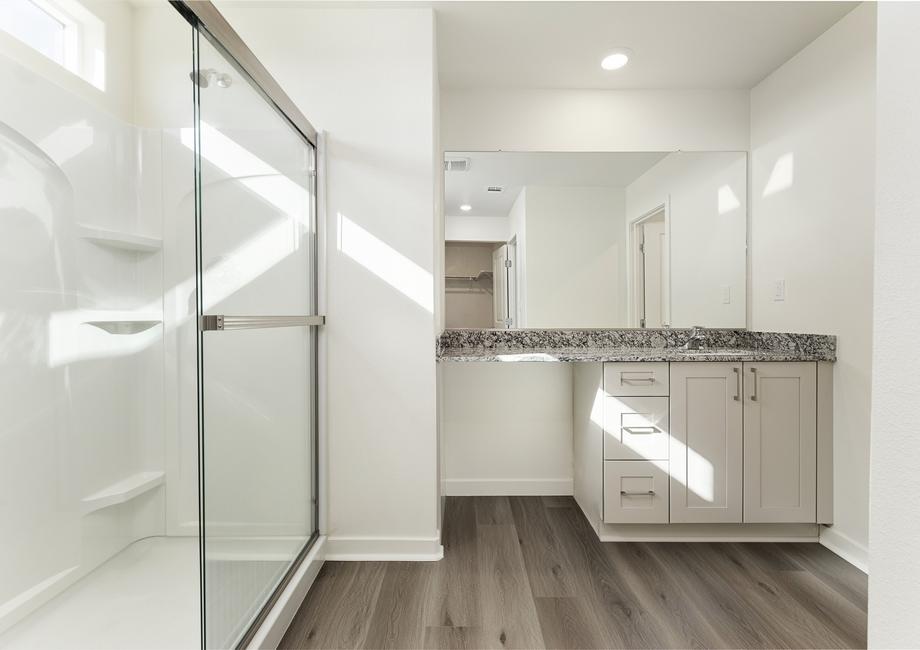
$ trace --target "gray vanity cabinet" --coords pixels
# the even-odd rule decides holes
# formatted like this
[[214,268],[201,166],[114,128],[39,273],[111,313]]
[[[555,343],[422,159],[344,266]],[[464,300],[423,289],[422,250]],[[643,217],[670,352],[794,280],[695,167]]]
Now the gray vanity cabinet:
[[[601,521],[606,524],[765,524],[830,523],[832,511],[830,469],[830,428],[830,365],[811,362],[692,362],[604,362],[601,391],[591,380],[590,370],[576,372],[576,418],[583,411],[584,426],[576,426],[576,466],[588,468],[576,471],[576,496],[582,504],[590,501],[592,492],[600,495]],[[592,489],[590,477],[599,452],[603,454],[603,469]],[[604,442],[590,451],[594,426]],[[818,373],[823,369],[824,397],[819,392]]]

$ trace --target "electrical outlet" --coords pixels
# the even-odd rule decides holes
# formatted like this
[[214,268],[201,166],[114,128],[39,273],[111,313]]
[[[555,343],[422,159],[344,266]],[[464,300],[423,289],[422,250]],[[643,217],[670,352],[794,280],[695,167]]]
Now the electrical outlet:
[[730,285],[723,285],[721,288],[722,304],[731,304],[731,289]]
[[785,281],[782,279],[774,281],[773,287],[773,301],[777,302],[781,302],[785,300],[786,295],[785,288]]

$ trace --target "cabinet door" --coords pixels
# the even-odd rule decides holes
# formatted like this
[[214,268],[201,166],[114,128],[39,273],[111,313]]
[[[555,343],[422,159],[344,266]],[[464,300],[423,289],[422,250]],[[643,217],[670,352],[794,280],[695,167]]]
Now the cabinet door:
[[684,362],[670,364],[670,422],[671,426],[670,471],[670,522],[675,523],[734,523],[742,521],[742,467],[743,455],[741,377],[742,364],[706,362]]
[[744,363],[745,393],[744,418],[744,521],[755,523],[786,522],[816,522],[816,399],[816,364],[812,362],[782,363]]

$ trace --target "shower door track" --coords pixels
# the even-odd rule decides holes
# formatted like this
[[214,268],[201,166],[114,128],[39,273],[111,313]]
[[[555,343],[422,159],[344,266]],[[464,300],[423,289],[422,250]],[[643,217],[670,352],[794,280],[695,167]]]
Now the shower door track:
[[168,0],[193,26],[203,27],[207,35],[229,53],[233,61],[255,84],[270,104],[313,146],[317,147],[317,132],[308,120],[212,3],[205,0]]

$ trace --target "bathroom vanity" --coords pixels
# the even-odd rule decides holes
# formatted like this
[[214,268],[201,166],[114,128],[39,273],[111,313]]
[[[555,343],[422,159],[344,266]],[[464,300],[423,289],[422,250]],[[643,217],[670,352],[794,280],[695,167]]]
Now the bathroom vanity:
[[767,333],[725,329],[702,331],[700,349],[686,349],[691,330],[447,330],[438,341],[438,358],[443,363],[571,363],[573,496],[602,540],[735,539],[800,539],[816,536],[818,524],[833,524],[832,429],[832,371],[836,342],[833,336]]

